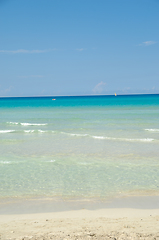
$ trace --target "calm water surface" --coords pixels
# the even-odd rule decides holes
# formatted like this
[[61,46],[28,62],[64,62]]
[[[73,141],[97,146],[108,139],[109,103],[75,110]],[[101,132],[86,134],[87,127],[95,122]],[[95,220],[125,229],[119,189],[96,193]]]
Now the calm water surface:
[[82,198],[95,198],[106,199],[110,197],[136,195],[154,195],[159,194],[159,95],[130,95],[128,96],[100,96],[78,97],[57,97],[54,102],[51,97],[23,98],[0,98],[0,198],[9,198],[13,197],[20,198],[45,197]]

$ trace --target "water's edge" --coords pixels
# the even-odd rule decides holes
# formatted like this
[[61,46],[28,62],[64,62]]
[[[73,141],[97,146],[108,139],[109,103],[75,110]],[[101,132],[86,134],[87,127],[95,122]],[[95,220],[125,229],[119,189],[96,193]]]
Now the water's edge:
[[27,214],[42,213],[59,212],[85,209],[90,210],[108,209],[112,208],[114,209],[121,208],[144,209],[159,209],[159,195],[157,196],[141,196],[125,197],[106,200],[100,200],[94,199],[90,200],[78,199],[66,200],[58,198],[51,199],[29,199],[31,200],[26,199],[12,200],[6,202],[1,200],[0,203],[0,215],[19,214]]

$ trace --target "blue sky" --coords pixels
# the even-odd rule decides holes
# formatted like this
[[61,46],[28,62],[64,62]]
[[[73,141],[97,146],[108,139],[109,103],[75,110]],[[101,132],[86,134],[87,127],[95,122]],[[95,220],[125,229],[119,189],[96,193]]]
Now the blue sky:
[[0,0],[0,96],[66,95],[100,94],[129,93],[159,93],[159,0],[13,0]]

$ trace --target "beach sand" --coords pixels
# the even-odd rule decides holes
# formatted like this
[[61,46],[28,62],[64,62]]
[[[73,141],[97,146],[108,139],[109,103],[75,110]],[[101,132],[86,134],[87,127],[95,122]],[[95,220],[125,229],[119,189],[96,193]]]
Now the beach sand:
[[[100,208],[92,209],[87,209],[83,208],[76,210],[64,210],[64,209],[51,212],[31,213],[24,213],[26,209],[22,209],[22,204],[18,214],[13,213],[10,207],[10,214],[7,212],[0,215],[0,239],[5,240],[14,239],[19,240],[36,239],[40,240],[51,239],[112,239],[159,239],[159,214],[158,201],[159,197],[148,197],[146,198],[133,198],[122,200],[121,199],[117,200],[113,203],[109,203],[106,208]],[[18,208],[13,207],[18,213]],[[68,209],[71,206],[66,204]],[[84,206],[88,207],[89,203]],[[29,212],[29,208],[25,205]],[[112,208],[115,203],[117,205]],[[123,203],[125,207],[121,207]],[[142,205],[142,209],[138,207]],[[85,205],[81,204],[80,207]],[[100,207],[103,207],[102,203]],[[132,207],[128,206],[132,204]]]

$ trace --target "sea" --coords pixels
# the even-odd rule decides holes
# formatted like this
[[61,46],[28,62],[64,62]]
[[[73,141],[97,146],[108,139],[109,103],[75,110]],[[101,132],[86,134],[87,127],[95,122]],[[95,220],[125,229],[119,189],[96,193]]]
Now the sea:
[[143,95],[76,96],[28,97],[18,97],[0,98],[0,199],[15,199],[49,198],[76,199],[106,199],[127,196],[136,196],[159,195],[159,94],[145,95]]

